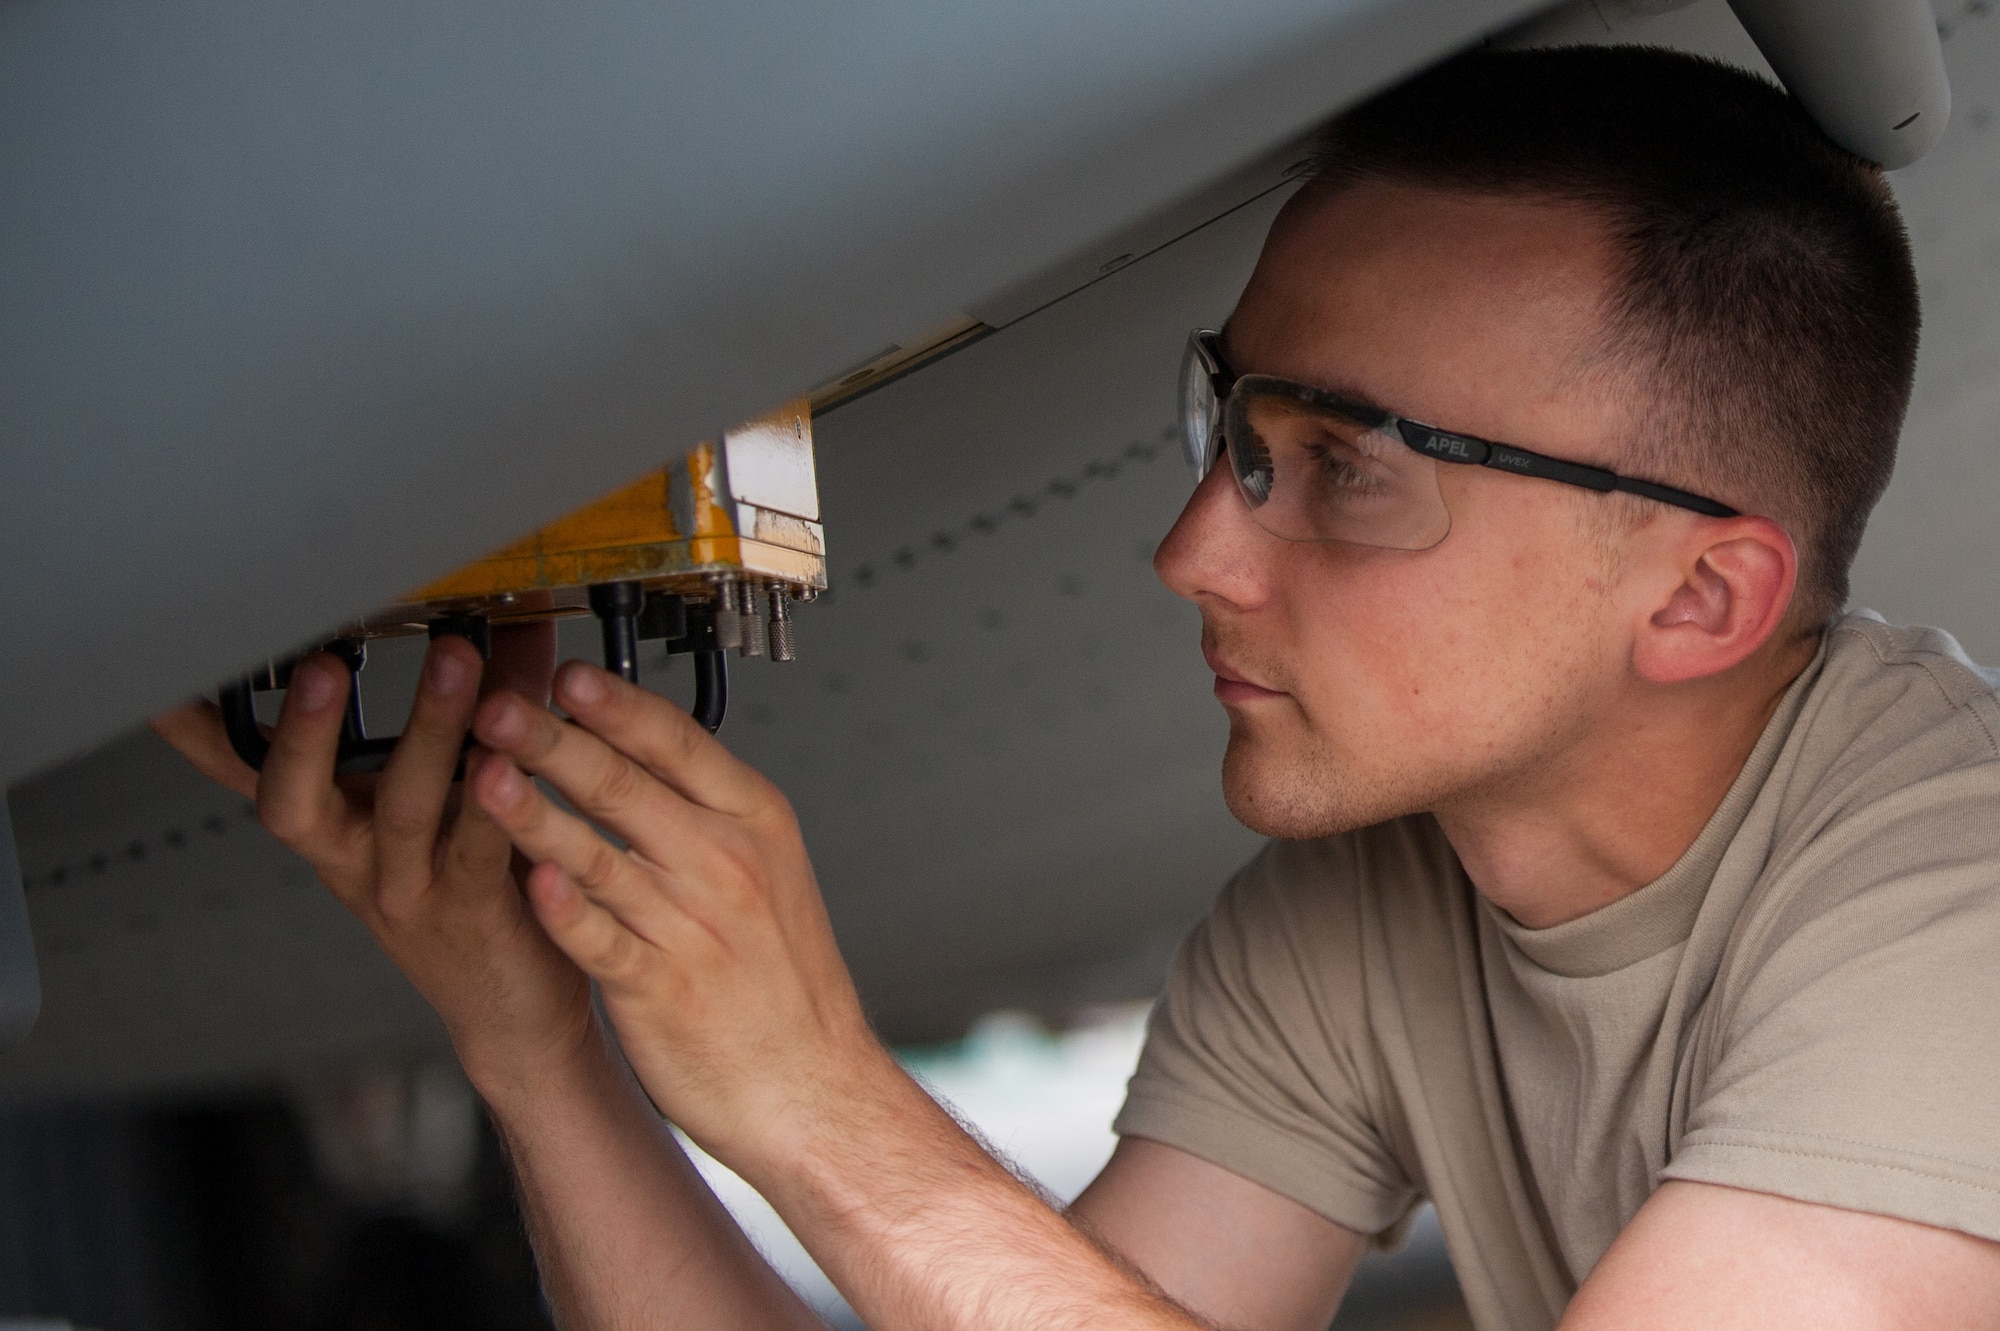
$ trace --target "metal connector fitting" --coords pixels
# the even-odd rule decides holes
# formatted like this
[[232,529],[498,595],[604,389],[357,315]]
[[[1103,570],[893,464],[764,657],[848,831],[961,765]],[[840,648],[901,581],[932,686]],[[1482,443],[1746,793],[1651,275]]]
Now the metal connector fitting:
[[767,646],[765,626],[758,604],[757,587],[747,581],[738,585],[738,609],[741,628],[740,654],[745,658],[765,655]]
[[770,608],[768,630],[770,656],[773,661],[788,662],[796,660],[796,653],[792,621],[790,617],[787,592],[782,588],[775,586],[769,589],[769,602]]
[[738,590],[734,577],[724,576],[716,581],[716,605],[714,624],[716,645],[723,650],[742,647],[744,641],[742,618],[738,608]]

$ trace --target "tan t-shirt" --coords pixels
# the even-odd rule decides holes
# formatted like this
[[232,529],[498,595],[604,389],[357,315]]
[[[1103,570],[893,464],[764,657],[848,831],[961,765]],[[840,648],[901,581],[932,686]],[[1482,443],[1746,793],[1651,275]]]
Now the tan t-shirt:
[[2000,1240],[2000,685],[1945,634],[1847,615],[1788,694],[1723,803],[1682,859],[1657,882],[1581,920],[1530,931],[1478,897],[1433,819],[1414,816],[1328,840],[1271,844],[1232,881],[1180,953],[1115,1128],[1191,1151],[1364,1234],[1388,1231],[1425,1197],[1434,1202],[1475,1321],[1483,1331],[1549,1328],[1617,1233],[1664,1178],[1706,1181],[1920,1221]]

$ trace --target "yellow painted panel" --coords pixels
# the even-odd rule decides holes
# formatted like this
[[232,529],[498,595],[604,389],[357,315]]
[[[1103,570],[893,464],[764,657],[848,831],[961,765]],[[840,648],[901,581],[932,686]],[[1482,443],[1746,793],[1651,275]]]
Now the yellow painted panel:
[[683,535],[675,529],[669,501],[667,472],[662,468],[576,512],[541,529],[536,535],[543,555],[594,550],[602,547],[657,543],[678,540]]
[[[681,533],[674,519],[671,468],[655,471],[556,521],[400,598],[407,605],[499,596],[633,578],[661,577],[710,569],[724,571],[748,567],[730,499],[722,492],[715,446],[703,442],[674,465],[685,468],[692,500],[693,533]],[[809,410],[803,398],[761,418],[756,422],[809,432]],[[800,578],[792,569],[809,570],[803,582],[824,586],[823,565],[814,566],[788,554],[778,560],[785,571],[770,570],[775,577]],[[780,541],[804,543],[804,534],[785,529]],[[817,528],[808,534],[816,545]]]
[[735,528],[721,490],[714,445],[705,442],[690,452],[685,463],[689,475],[693,497],[694,529],[692,535],[699,537],[713,537],[735,535]]

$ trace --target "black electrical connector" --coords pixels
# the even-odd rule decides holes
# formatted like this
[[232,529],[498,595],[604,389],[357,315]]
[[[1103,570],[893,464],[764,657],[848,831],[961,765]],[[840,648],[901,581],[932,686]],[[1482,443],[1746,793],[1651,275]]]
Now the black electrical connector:
[[714,602],[684,606],[684,635],[666,642],[668,654],[692,654],[696,688],[695,699],[689,713],[712,734],[718,732],[725,718],[727,706],[727,654],[717,639]]
[[[336,638],[318,649],[340,658],[350,673],[350,685],[335,766],[335,775],[357,775],[378,772],[385,766],[399,736],[372,739],[367,735],[360,691],[360,675],[366,663],[366,645],[359,639]],[[219,691],[218,700],[227,736],[237,756],[254,769],[260,771],[271,747],[255,715],[254,694],[288,687],[296,658],[266,666]]]
[[683,597],[669,592],[653,591],[647,593],[638,620],[638,636],[640,641],[673,640],[685,638],[687,634],[687,603]]
[[645,599],[642,584],[630,580],[591,585],[588,590],[589,604],[601,623],[604,668],[634,684],[638,683],[638,621]]

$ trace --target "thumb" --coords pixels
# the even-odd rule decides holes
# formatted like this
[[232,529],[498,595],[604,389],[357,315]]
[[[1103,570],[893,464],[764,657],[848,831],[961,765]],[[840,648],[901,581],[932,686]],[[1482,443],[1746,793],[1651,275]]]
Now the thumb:
[[237,756],[227,737],[219,707],[205,699],[196,699],[176,708],[157,714],[149,720],[149,727],[209,779],[243,797],[254,800],[258,789],[259,774]]

